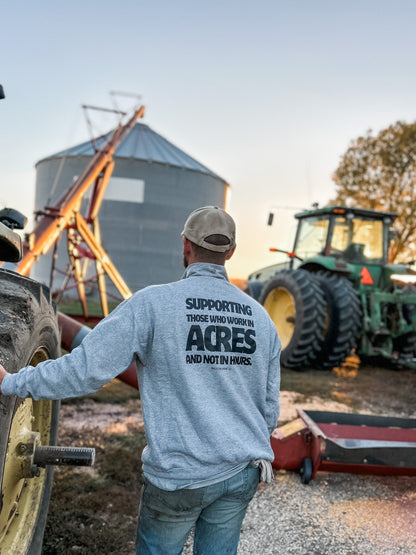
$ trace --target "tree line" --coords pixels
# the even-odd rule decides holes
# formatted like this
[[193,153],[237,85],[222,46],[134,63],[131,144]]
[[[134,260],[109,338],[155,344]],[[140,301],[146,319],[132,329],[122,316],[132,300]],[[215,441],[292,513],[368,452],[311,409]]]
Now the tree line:
[[388,212],[394,212],[398,216],[393,225],[397,232],[397,236],[391,245],[389,256],[390,262],[407,262],[416,258],[416,123],[409,124],[399,121],[375,134],[370,130],[363,136],[353,140],[346,151],[341,157],[340,162],[333,175],[333,179],[336,185],[336,196],[329,204],[339,204]]

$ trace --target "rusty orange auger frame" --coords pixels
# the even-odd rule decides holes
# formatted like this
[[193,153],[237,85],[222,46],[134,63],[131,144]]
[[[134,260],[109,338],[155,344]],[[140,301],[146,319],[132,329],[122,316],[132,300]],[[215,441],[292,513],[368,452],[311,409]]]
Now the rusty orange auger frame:
[[[127,285],[111,261],[101,244],[101,240],[98,216],[104,193],[112,173],[114,165],[113,156],[116,149],[134,125],[137,119],[143,117],[145,108],[141,105],[124,125],[120,124],[104,147],[96,153],[81,176],[75,182],[61,197],[54,206],[46,206],[42,212],[37,214],[42,216],[24,246],[24,254],[22,259],[15,270],[22,275],[29,275],[30,270],[36,260],[52,248],[65,230],[67,230],[68,248],[69,255],[77,282],[77,286],[85,317],[88,316],[85,292],[79,253],[76,248],[78,243],[76,235],[80,236],[90,250],[96,262],[97,278],[104,317],[108,314],[108,307],[105,286],[105,272],[112,281],[124,299],[129,298],[132,294]],[[80,213],[81,204],[86,191],[94,185],[86,220]]]

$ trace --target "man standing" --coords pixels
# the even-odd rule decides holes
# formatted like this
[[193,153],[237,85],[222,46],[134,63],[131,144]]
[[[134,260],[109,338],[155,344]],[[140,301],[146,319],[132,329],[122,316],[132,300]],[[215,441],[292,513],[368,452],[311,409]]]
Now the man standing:
[[15,394],[21,397],[56,399],[83,395],[97,390],[136,361],[147,442],[142,458],[144,479],[140,508],[137,541],[137,554],[167,555],[180,553],[191,529],[195,528],[194,553],[208,555],[236,553],[243,519],[260,480],[270,481],[273,455],[270,445],[270,435],[277,423],[279,410],[280,344],[275,327],[262,306],[229,283],[224,265],[235,251],[235,225],[233,219],[220,208],[210,206],[196,209],[187,219],[183,232],[184,279],[170,284],[147,287],[120,305],[92,331],[72,353],[54,361],[46,361],[35,367],[26,367],[16,374],[9,374],[0,366],[0,392],[5,395]]

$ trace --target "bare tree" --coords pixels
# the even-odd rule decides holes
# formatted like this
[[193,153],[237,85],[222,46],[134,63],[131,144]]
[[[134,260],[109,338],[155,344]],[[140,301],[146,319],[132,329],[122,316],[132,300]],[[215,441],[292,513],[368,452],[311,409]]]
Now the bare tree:
[[333,176],[336,186],[336,198],[331,202],[364,208],[397,213],[398,217],[394,225],[398,235],[391,248],[389,257],[391,261],[407,261],[416,257],[416,123],[408,124],[399,121],[373,136],[371,129],[365,136],[353,140],[341,160]]

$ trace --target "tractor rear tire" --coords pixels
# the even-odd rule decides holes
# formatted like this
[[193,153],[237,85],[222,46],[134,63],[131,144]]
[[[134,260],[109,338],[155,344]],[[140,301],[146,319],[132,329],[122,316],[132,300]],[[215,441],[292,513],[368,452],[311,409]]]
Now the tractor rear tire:
[[282,271],[264,285],[259,301],[266,309],[274,323],[282,343],[281,363],[283,367],[299,370],[309,369],[316,356],[323,337],[325,314],[324,310],[325,302],[322,293],[314,276],[304,269]]
[[[21,475],[21,455],[26,451],[28,438],[34,433],[40,434],[39,438],[42,445],[52,445],[56,443],[59,412],[59,401],[37,401],[0,395],[0,482],[2,495],[1,500],[0,525],[0,552],[6,554],[20,555],[28,554],[35,555],[41,552],[43,536],[52,484],[52,467],[40,470],[39,476],[28,478]],[[60,353],[59,333],[55,309],[51,302],[48,288],[32,280],[6,270],[0,270],[0,362],[13,374],[26,365],[34,366],[44,360],[57,357]]]
[[320,272],[315,275],[326,300],[326,316],[324,336],[320,349],[314,364],[318,368],[329,370],[342,364],[356,346],[361,335],[361,308],[359,299],[352,285],[347,279],[328,272]]

